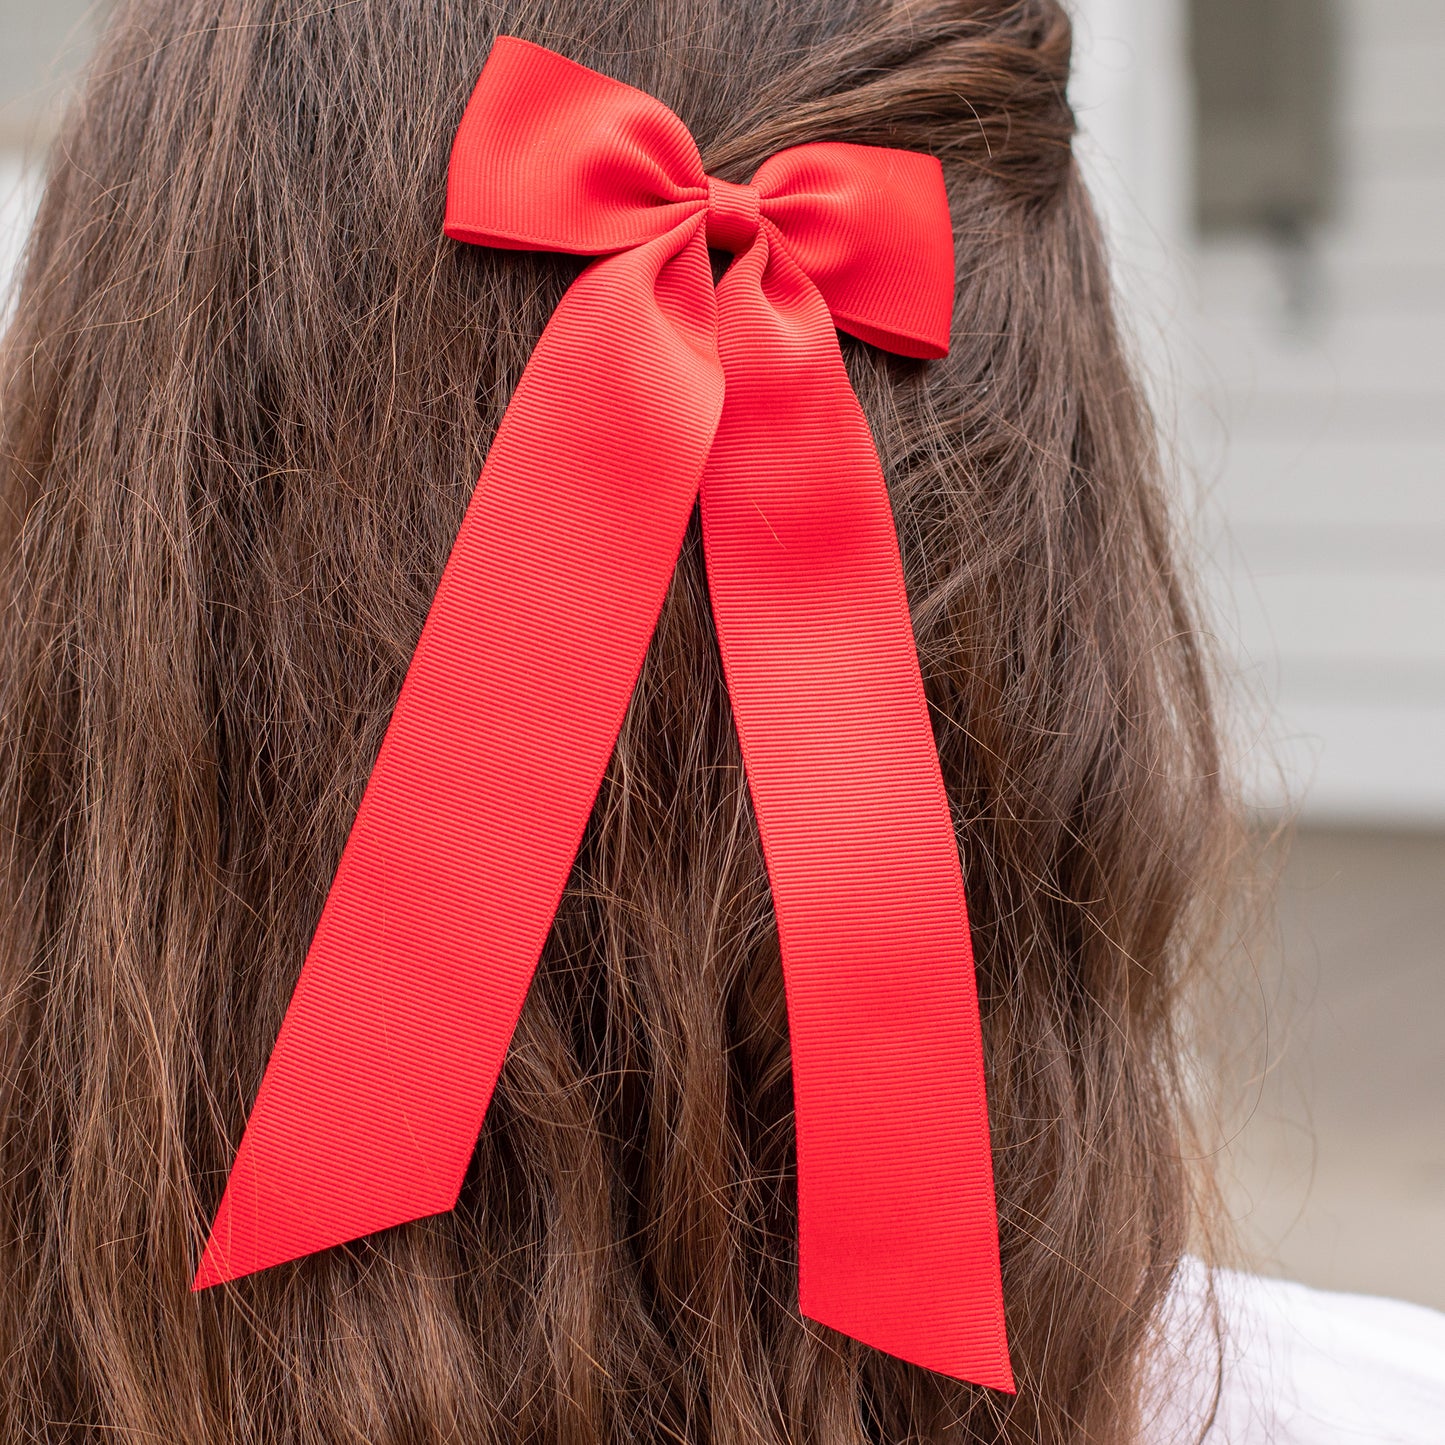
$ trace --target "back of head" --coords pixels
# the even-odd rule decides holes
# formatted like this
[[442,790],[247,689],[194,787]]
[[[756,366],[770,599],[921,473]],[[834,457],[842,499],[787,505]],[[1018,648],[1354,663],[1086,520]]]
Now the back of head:
[[[1101,243],[1070,151],[1069,26],[1057,0],[356,0],[129,0],[121,5],[55,150],[0,374],[0,700],[0,1357],[0,1439],[262,1442],[463,1440],[765,1442],[1124,1440],[1133,1437],[1141,1351],[1187,1230],[1176,998],[1198,940],[1193,904],[1215,864],[1222,812],[1206,681],[1173,554],[1149,426],[1115,332]],[[198,1250],[463,508],[522,365],[581,261],[457,246],[440,235],[448,146],[482,60],[500,32],[532,38],[654,95],[681,114],[710,172],[741,181],[778,148],[823,138],[930,151],[942,160],[954,213],[959,285],[952,354],[925,365],[842,343],[890,483],[924,678],[966,871],[983,1015],[1010,1334],[1021,1393],[1013,1402],[903,1364],[799,1318],[788,1030],[771,900],[719,663],[694,523],[457,1209],[193,1298],[188,1289]]]

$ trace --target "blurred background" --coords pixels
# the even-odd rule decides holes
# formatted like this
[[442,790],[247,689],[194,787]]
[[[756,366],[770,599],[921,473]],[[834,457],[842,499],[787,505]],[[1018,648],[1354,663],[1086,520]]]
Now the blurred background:
[[1218,1031],[1234,1054],[1236,1091],[1219,1100],[1230,1205],[1254,1265],[1320,1286],[1394,1295],[1445,1309],[1445,617],[1445,117],[1445,5],[1438,0],[1076,0],[1075,102],[1083,131],[1079,148],[1114,244],[1119,286],[1178,467],[1221,647],[1232,668],[1234,740],[1262,837],[1274,838],[1262,871],[1275,899],[1242,941],[1242,985]]
[[[1261,839],[1272,900],[1240,941],[1242,985],[1215,1026],[1234,1058],[1231,1086],[1217,1102],[1229,1205],[1254,1266],[1327,1287],[1391,1294],[1445,1309],[1445,609],[1445,6],[1440,0],[1074,0],[1079,148],[1111,237],[1127,319],[1170,445],[1232,691],[1231,725]],[[74,69],[88,51],[98,7],[82,0],[0,0],[0,285],[9,278],[33,204],[37,166]]]

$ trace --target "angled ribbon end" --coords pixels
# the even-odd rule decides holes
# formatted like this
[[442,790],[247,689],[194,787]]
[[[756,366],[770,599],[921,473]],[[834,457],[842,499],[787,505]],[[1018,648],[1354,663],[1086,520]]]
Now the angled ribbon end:
[[[217,1210],[191,1286],[191,1293],[197,1293],[217,1285],[230,1282],[308,1252],[305,1248],[271,1251],[267,1258],[257,1247],[256,1230],[238,1237],[234,1216],[235,1179],[227,1189]],[[260,1210],[256,1214],[259,1222]]]
[[[421,1179],[398,1170],[386,1180],[338,1167],[297,1168],[264,1171],[271,1187],[263,1187],[249,1135],[242,1145],[211,1226],[191,1287],[192,1294],[419,1219],[449,1212],[457,1203],[467,1156],[462,1157],[461,1168]],[[347,1180],[370,1180],[370,1189]],[[314,1151],[303,1151],[303,1158],[314,1161]]]
[[839,1309],[811,1301],[800,1301],[800,1312],[809,1319],[896,1358],[959,1381],[1011,1395],[1018,1393],[1011,1363],[1001,1302],[984,1302],[975,1316],[965,1319],[938,1318],[926,1300],[920,1300],[909,1318],[889,1321],[870,1309]]
[[190,1287],[192,1293],[198,1293],[211,1287],[239,1277],[242,1272],[230,1269],[220,1258],[213,1237],[208,1241]]
[[193,1294],[239,1277],[252,1271],[243,1265],[239,1267],[232,1262],[232,1251],[228,1246],[233,1239],[233,1211],[235,1176],[234,1170],[213,1219],[191,1286]]

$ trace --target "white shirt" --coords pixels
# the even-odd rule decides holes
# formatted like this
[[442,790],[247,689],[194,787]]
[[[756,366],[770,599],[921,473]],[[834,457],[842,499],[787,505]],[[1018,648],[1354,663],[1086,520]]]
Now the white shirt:
[[1215,1424],[1201,1439],[1211,1445],[1445,1445],[1445,1314],[1395,1300],[1320,1291],[1300,1285],[1220,1269],[1214,1275],[1223,1339],[1222,1361],[1207,1303],[1208,1272],[1192,1257],[1182,1264],[1163,1317],[1144,1439],[1150,1445],[1177,1445],[1200,1440],[1218,1376],[1220,1392]]

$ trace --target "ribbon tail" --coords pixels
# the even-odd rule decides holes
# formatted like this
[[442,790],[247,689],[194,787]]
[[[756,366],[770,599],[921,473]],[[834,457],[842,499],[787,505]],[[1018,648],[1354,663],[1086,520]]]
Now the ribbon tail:
[[1006,1338],[979,1015],[958,851],[923,692],[889,498],[869,430],[844,368],[832,320],[819,294],[766,222],[759,242],[735,261],[719,286],[719,336],[727,387],[723,416],[701,485],[703,538],[717,631],[776,908],[791,1031],[798,1155],[800,1306],[806,1316],[931,1370],[1010,1392],[1014,1388]]
[[572,285],[536,347],[500,427],[432,604],[262,1083],[195,1278],[200,1288],[454,1206],[500,1068],[617,735],[675,565],[722,402],[714,296],[705,245],[697,226],[596,262]]

